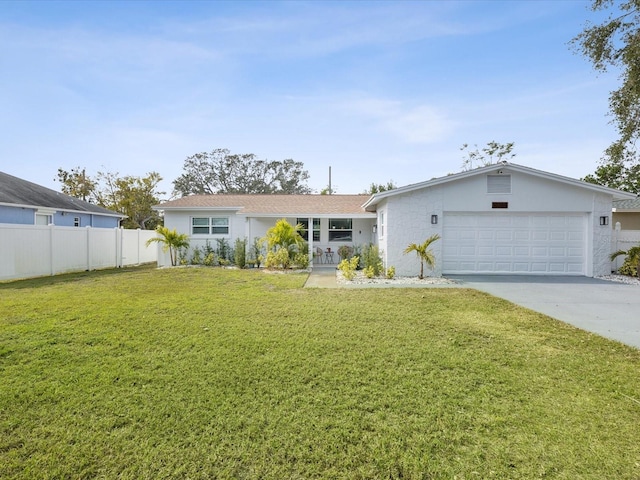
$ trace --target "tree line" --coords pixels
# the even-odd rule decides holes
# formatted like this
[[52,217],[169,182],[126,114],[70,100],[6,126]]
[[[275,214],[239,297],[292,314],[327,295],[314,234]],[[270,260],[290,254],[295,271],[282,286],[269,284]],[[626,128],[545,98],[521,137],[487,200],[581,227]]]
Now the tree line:
[[[184,162],[183,173],[173,181],[172,198],[198,194],[309,194],[313,192],[307,184],[309,175],[302,162],[286,159],[281,161],[259,159],[255,154],[235,154],[226,149],[215,149],[210,152],[203,152],[187,157]],[[61,191],[66,194],[123,214],[127,216],[121,224],[125,228],[154,229],[162,223],[161,217],[152,207],[159,204],[166,192],[159,191],[159,184],[163,179],[158,172],[151,172],[141,177],[127,175],[123,176],[116,172],[100,171],[94,176],[87,174],[85,168],[75,167],[68,170],[59,167],[56,179],[61,185]],[[376,193],[396,187],[391,180],[386,184],[371,184],[368,190],[362,193]]]

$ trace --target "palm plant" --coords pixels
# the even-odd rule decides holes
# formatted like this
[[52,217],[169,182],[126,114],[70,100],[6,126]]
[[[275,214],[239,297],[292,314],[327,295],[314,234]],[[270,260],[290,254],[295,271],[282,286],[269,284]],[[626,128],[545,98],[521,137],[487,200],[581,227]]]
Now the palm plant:
[[612,261],[619,256],[624,255],[627,257],[624,262],[623,266],[621,270],[633,276],[633,266],[635,266],[635,275],[640,278],[640,245],[632,247],[625,251],[624,250],[620,250],[611,254],[610,257],[611,261]]
[[415,252],[420,260],[420,273],[419,278],[424,279],[424,264],[426,263],[429,268],[433,268],[435,264],[435,257],[433,253],[429,248],[431,244],[441,238],[438,234],[434,234],[425,240],[423,243],[419,244],[413,243],[407,246],[403,253],[405,254]]
[[189,244],[188,234],[178,234],[176,229],[171,230],[163,226],[159,226],[155,229],[159,236],[149,239],[146,243],[147,246],[155,242],[163,244],[163,251],[165,252],[169,251],[172,266],[177,266],[178,252],[183,248],[187,248]]
[[266,267],[270,267],[278,265],[285,270],[298,253],[304,253],[304,248],[306,243],[300,234],[304,231],[304,227],[300,224],[293,226],[284,219],[279,219],[276,224],[267,231],[266,235],[262,240],[266,242],[269,250],[267,257]]

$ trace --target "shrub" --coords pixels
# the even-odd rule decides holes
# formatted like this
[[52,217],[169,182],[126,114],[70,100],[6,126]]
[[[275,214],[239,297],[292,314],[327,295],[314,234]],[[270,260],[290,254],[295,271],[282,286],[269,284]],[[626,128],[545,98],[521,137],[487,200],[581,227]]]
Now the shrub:
[[247,242],[246,238],[241,239],[237,238],[234,245],[234,261],[236,266],[240,268],[245,268],[246,264],[246,250]]
[[627,251],[620,250],[612,254],[611,254],[610,258],[612,261],[616,258],[621,255],[625,255],[625,259],[622,266],[620,267],[619,272],[620,274],[634,276],[640,276],[640,245],[630,247]]
[[393,266],[391,266],[387,269],[386,274],[386,278],[389,279],[393,279],[395,276],[395,267]]
[[338,248],[338,254],[342,260],[347,259],[349,259],[353,256],[354,252],[354,248],[348,245],[343,245]]
[[303,269],[307,269],[309,265],[309,257],[307,253],[296,253],[293,258],[293,259],[292,263],[298,268]]
[[190,262],[192,266],[193,265],[198,265],[202,264],[202,252],[199,247],[195,247],[193,250]]
[[275,251],[269,251],[267,254],[265,265],[266,268],[277,268],[288,269],[291,261],[288,249],[284,247],[280,247]]
[[222,266],[230,264],[231,256],[231,248],[229,243],[226,238],[216,239],[217,245],[216,252],[215,252],[218,259],[218,263]]
[[257,267],[259,267],[264,260],[263,251],[263,240],[258,237],[254,237],[253,242],[251,246],[251,250],[250,257],[254,260]]
[[362,247],[362,253],[361,262],[364,269],[369,268],[373,270],[374,274],[373,276],[379,276],[383,270],[383,264],[379,249],[377,245],[370,244]]
[[364,268],[363,272],[366,278],[371,279],[377,276],[376,271],[376,269],[371,265]]
[[215,265],[215,254],[212,252],[210,252],[205,254],[203,261],[203,265],[207,266],[211,266]]
[[261,240],[267,243],[268,251],[266,265],[269,268],[280,268],[287,269],[292,263],[297,263],[296,254],[305,254],[308,250],[308,246],[300,234],[303,229],[301,224],[294,226],[288,223],[285,218],[277,221],[275,225],[268,230],[265,237]]
[[630,261],[627,260],[626,259],[617,272],[622,275],[627,275],[633,277],[637,277],[638,275],[638,270],[637,266],[633,264]]
[[344,259],[339,263],[338,268],[342,273],[345,279],[352,281],[355,277],[355,272],[359,263],[359,257],[355,256],[350,259]]

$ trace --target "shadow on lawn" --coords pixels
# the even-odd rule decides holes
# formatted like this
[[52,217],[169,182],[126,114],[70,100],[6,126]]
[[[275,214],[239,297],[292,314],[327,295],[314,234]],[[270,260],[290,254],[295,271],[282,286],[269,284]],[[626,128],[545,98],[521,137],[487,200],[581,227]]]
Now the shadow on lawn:
[[152,270],[157,268],[156,263],[150,263],[138,266],[130,267],[114,268],[61,274],[53,276],[39,277],[27,279],[0,282],[0,291],[7,290],[28,289],[67,283],[77,282],[90,279],[119,275],[127,273]]

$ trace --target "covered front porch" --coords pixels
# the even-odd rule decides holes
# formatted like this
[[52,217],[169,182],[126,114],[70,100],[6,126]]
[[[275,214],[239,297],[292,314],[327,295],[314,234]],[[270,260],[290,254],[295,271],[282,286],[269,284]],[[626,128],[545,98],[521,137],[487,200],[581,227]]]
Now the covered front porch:
[[272,227],[278,219],[284,218],[292,225],[302,224],[304,230],[302,236],[309,243],[310,267],[325,267],[329,268],[337,266],[342,259],[340,253],[344,253],[347,249],[352,252],[359,247],[377,242],[375,231],[375,226],[377,218],[375,214],[367,213],[356,215],[317,215],[301,217],[281,216],[261,216],[247,217],[246,234],[248,238],[261,237],[265,236],[268,229]]

